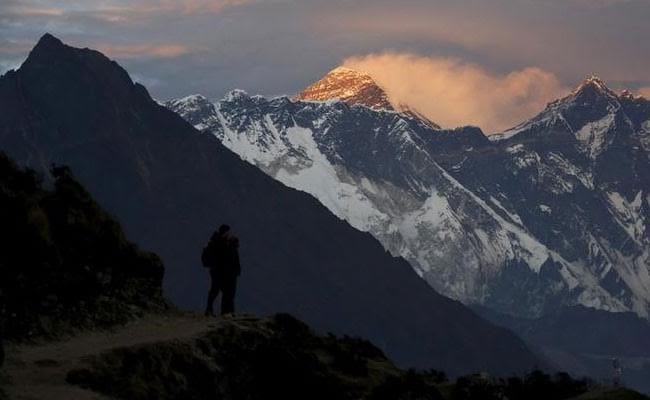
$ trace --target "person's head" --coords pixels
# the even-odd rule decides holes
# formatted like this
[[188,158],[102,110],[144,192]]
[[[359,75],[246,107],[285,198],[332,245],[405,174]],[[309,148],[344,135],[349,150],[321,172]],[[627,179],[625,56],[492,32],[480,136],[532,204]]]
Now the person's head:
[[223,224],[219,227],[218,232],[220,235],[224,235],[230,232],[230,226],[225,224]]

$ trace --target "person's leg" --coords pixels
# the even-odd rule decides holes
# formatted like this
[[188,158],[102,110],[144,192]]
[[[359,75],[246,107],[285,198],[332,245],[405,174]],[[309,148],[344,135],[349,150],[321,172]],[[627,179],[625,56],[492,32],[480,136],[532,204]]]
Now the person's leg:
[[235,310],[235,305],[234,303],[236,291],[237,279],[236,277],[225,279],[222,296],[221,311],[221,315],[233,314]]
[[210,288],[208,294],[207,303],[205,313],[206,316],[214,316],[214,302],[219,293],[219,280],[215,272],[212,270],[210,271],[211,283]]

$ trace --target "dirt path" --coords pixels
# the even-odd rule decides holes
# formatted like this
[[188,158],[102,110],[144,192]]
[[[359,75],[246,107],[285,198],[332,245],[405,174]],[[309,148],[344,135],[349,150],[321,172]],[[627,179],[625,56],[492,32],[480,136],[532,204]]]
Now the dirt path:
[[96,393],[69,385],[65,381],[67,372],[81,366],[85,358],[111,349],[178,339],[187,339],[198,336],[217,325],[219,320],[186,313],[161,316],[151,316],[109,331],[93,332],[84,332],[66,340],[29,345],[7,346],[7,359],[3,367],[2,386],[9,398],[22,400],[95,399],[108,399]]

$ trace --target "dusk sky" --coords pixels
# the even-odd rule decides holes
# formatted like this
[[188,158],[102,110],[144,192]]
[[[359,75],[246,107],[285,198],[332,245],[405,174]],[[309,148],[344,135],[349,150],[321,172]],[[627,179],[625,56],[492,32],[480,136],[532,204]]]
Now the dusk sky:
[[37,39],[47,31],[74,46],[97,48],[122,64],[136,80],[147,86],[154,97],[164,100],[198,92],[216,100],[232,88],[241,88],[253,94],[274,95],[295,93],[333,68],[344,63],[370,72],[395,100],[408,100],[434,120],[446,126],[475,124],[490,132],[506,128],[536,113],[549,101],[566,93],[586,76],[596,73],[615,89],[626,87],[640,93],[650,94],[650,0],[302,0],[102,0],[0,0],[0,73],[19,66]]

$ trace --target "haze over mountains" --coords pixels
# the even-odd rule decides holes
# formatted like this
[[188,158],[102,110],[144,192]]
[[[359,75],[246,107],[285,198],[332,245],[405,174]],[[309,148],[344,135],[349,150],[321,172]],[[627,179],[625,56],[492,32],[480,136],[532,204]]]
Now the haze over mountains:
[[[530,368],[539,361],[514,334],[484,321],[459,303],[439,295],[421,280],[404,260],[390,256],[375,239],[340,220],[308,194],[285,187],[225,148],[213,135],[199,132],[181,118],[152,100],[144,87],[132,81],[124,69],[95,50],[70,48],[49,34],[42,38],[19,69],[0,77],[0,148],[22,165],[31,166],[46,175],[51,163],[67,164],[100,204],[117,216],[129,237],[143,247],[159,253],[166,267],[165,287],[167,296],[179,306],[201,309],[207,285],[199,255],[202,247],[218,223],[229,222],[240,236],[243,269],[239,302],[243,311],[259,313],[291,312],[322,330],[359,335],[370,338],[402,365],[445,368],[449,373],[482,370],[503,373]],[[232,102],[244,97],[234,92]]]

